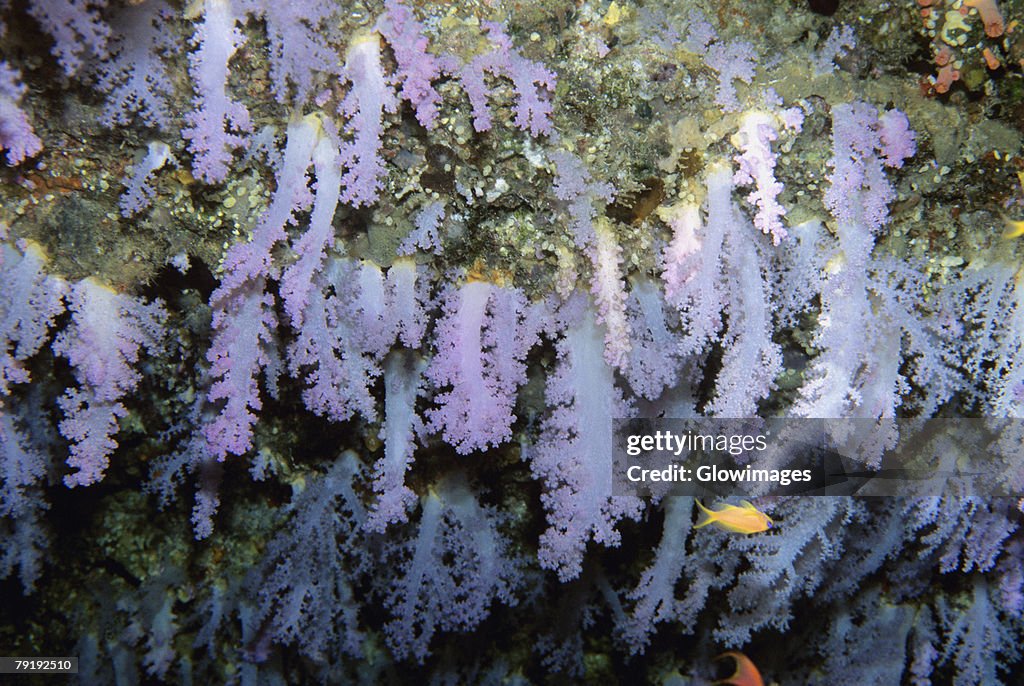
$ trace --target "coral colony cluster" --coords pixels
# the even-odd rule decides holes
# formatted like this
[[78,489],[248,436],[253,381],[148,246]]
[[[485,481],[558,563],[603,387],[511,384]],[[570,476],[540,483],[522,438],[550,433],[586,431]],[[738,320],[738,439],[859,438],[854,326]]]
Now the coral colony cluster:
[[[1020,215],[1021,132],[978,109],[994,101],[1020,114],[1020,3],[969,0],[872,3],[825,18],[796,3],[465,3],[227,0],[3,0],[0,142],[4,153],[0,309],[0,555],[3,655],[78,655],[78,683],[603,683],[706,684],[723,675],[713,658],[724,650],[778,684],[1020,684],[1024,576],[1022,431],[1011,423],[980,452],[950,458],[1002,486],[1006,497],[765,497],[755,502],[775,525],[753,535],[699,527],[694,497],[643,498],[612,493],[613,418],[746,418],[1020,417],[1024,411],[1024,291],[1012,242],[1000,238],[996,210]],[[894,69],[884,44],[920,51],[923,81]],[[987,178],[988,206],[951,178],[965,168]],[[964,98],[967,64],[981,65],[984,94]]]

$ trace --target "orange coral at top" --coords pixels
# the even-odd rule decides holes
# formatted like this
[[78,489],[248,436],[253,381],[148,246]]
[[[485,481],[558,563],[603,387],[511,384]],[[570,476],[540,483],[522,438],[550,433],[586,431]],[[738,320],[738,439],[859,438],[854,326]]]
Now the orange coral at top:
[[964,5],[978,9],[985,27],[986,35],[993,38],[1001,36],[1004,31],[1004,25],[1002,16],[997,5],[996,0],[965,0]]

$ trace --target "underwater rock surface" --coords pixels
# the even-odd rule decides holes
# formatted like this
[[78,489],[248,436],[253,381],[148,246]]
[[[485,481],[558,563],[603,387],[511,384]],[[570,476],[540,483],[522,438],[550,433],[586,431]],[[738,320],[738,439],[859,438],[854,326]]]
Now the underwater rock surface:
[[[1024,228],[1024,5],[1020,0],[906,0],[864,3],[511,1],[453,3],[230,0],[0,0],[0,656],[78,656],[76,683],[712,684],[1017,684],[1024,619],[1024,291],[1019,247]],[[883,430],[893,418],[987,418],[981,450],[945,442],[913,469],[947,469],[972,476],[941,495],[732,497],[714,503],[661,489],[649,498],[616,490],[617,419],[856,419],[880,428],[860,437],[860,474],[883,473],[898,436]]]

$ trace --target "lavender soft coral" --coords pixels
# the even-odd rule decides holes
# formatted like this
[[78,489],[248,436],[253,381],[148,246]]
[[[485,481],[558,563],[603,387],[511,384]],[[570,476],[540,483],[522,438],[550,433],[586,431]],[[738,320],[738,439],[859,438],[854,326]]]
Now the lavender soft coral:
[[64,309],[63,296],[67,288],[65,283],[55,277],[46,275],[44,269],[47,260],[40,246],[27,242],[20,251],[5,245],[0,248],[0,274],[8,287],[0,301],[0,341],[3,345],[0,355],[0,405],[13,384],[29,382],[31,376],[25,366],[26,361],[40,350],[55,319]]
[[194,157],[193,166],[196,176],[208,182],[220,182],[226,177],[233,152],[247,145],[246,135],[252,127],[247,109],[242,103],[232,98],[228,91],[229,62],[244,42],[244,36],[235,25],[236,20],[230,0],[202,0],[203,21],[196,31],[197,50],[190,56],[190,72],[196,85],[196,109],[186,116],[187,126],[182,132]]
[[405,351],[396,351],[390,354],[384,365],[385,415],[380,437],[384,442],[384,456],[375,464],[373,487],[376,499],[367,518],[367,528],[383,532],[389,524],[407,521],[409,511],[416,502],[416,494],[406,483],[406,474],[412,464],[417,445],[416,436],[424,432],[423,423],[416,411],[417,400],[423,391],[422,369],[423,363],[415,354]]
[[172,159],[170,148],[167,144],[159,141],[153,141],[147,147],[147,152],[145,156],[136,166],[125,180],[127,188],[120,201],[121,212],[125,216],[132,216],[149,207],[155,194],[155,190],[149,178]]
[[111,30],[102,18],[101,13],[107,4],[107,0],[33,0],[29,5],[28,11],[52,37],[54,41],[52,52],[67,74],[73,74],[81,68],[86,58],[90,56],[104,57],[107,53],[107,42]]
[[734,180],[739,186],[752,184],[756,187],[747,197],[747,201],[758,208],[753,222],[759,230],[771,236],[774,244],[778,245],[788,234],[781,221],[786,212],[776,199],[784,187],[776,179],[774,173],[777,157],[771,150],[771,143],[778,139],[778,129],[771,116],[761,111],[746,114],[738,132],[733,138],[733,142],[742,152],[736,158],[739,168],[734,175]]
[[435,396],[439,407],[430,412],[432,424],[459,453],[496,446],[511,437],[512,411],[517,390],[526,380],[524,359],[536,340],[536,328],[524,296],[516,289],[499,287],[483,281],[471,281],[457,289],[452,288],[445,299],[445,317],[439,322],[436,349],[426,375],[440,388],[451,387]]
[[564,337],[559,345],[560,363],[546,390],[546,401],[555,408],[545,423],[542,443],[531,456],[532,471],[546,485],[542,500],[548,513],[548,528],[541,538],[538,556],[542,566],[555,570],[562,580],[574,579],[581,573],[584,550],[590,539],[608,546],[617,546],[621,537],[615,526],[620,519],[638,517],[642,503],[634,497],[612,497],[612,460],[611,427],[613,418],[627,415],[630,409],[614,382],[613,370],[604,360],[602,334],[583,297],[576,296],[561,315],[566,325]]
[[[297,254],[297,260],[284,270],[281,282],[281,291],[284,307],[294,326],[301,327],[310,292],[315,287],[314,275],[321,270],[325,260],[325,251],[334,244],[334,238],[332,221],[340,199],[342,181],[337,136],[320,121],[310,121],[305,124],[317,130],[302,134],[314,136],[315,144],[309,153],[315,171],[317,182],[308,229],[294,243],[294,249]],[[299,178],[283,178],[283,183],[300,183]],[[303,201],[292,201],[296,207],[301,207]],[[303,154],[307,150],[304,143]],[[296,161],[295,166],[303,163]]]
[[323,35],[323,27],[336,15],[337,7],[327,0],[304,0],[292,2],[275,2],[271,0],[240,0],[239,7],[246,14],[263,19],[270,43],[269,56],[271,65],[270,74],[274,94],[278,102],[302,104],[310,98],[315,85],[316,73],[336,74],[340,71],[336,56]]
[[[819,273],[827,273],[820,282],[822,306],[830,325],[821,329],[815,346],[822,352],[814,362],[794,411],[805,416],[833,417],[848,416],[851,412],[870,417],[893,417],[903,386],[899,373],[901,330],[919,332],[908,340],[921,346],[917,352],[930,368],[942,370],[942,362],[927,362],[942,355],[938,340],[927,335],[917,312],[904,310],[897,290],[891,290],[884,263],[878,265],[882,274],[875,280],[869,278],[869,263],[875,235],[888,218],[887,204],[895,194],[883,171],[883,158],[885,166],[896,166],[914,151],[913,133],[901,127],[899,112],[886,116],[891,121],[884,141],[879,128],[879,116],[874,107],[858,102],[834,107],[832,175],[823,199],[836,218],[843,264],[839,269],[827,270],[823,261],[818,266]],[[939,385],[941,395],[951,393],[951,383]],[[865,345],[849,346],[852,337],[860,339]],[[863,380],[874,374],[872,384]]]
[[423,499],[420,523],[415,539],[409,541],[408,549],[400,552],[400,575],[390,583],[387,603],[395,617],[385,627],[389,642],[399,656],[411,656],[422,662],[428,653],[430,641],[437,630],[470,630],[483,620],[493,600],[514,604],[513,590],[520,581],[519,560],[509,556],[498,527],[500,516],[479,504],[463,477],[455,475],[442,482]]
[[[240,0],[0,2],[0,141],[6,153],[0,223],[0,575],[31,598],[0,606],[0,631],[20,654],[78,652],[83,682],[519,684],[564,681],[710,683],[722,649],[743,651],[772,684],[1001,684],[1020,672],[1024,406],[1024,288],[1013,241],[998,238],[997,209],[1016,223],[1020,135],[1004,112],[1021,47],[1012,40],[957,46],[999,62],[972,96],[922,101],[894,9],[870,3],[856,10],[861,41],[826,20],[799,7],[718,5],[712,18],[666,3],[513,4]],[[791,465],[782,444],[821,435],[815,417],[828,417],[828,451],[814,443],[812,487],[885,497],[815,496],[751,481],[742,497],[721,479],[680,495],[652,463],[641,498],[622,462],[621,419],[638,432],[684,417],[699,434],[737,418],[766,431],[769,447],[734,457],[753,479]],[[731,505],[745,496],[774,526],[749,534],[696,525],[697,503]],[[946,22],[946,38],[989,41],[968,2]],[[984,413],[972,445],[949,416]],[[920,451],[903,465],[890,450],[902,441]],[[920,6],[925,22],[949,8],[938,0]],[[935,436],[912,433],[928,417]],[[705,460],[684,447],[673,460]]]
[[342,179],[343,189],[342,200],[355,206],[367,205],[376,199],[384,169],[380,153],[383,124],[382,120],[386,112],[394,112],[398,103],[382,64],[380,39],[376,33],[357,38],[352,42],[347,53],[344,73],[352,86],[338,109],[348,120],[347,129],[352,138],[342,146],[342,163],[345,169]]
[[378,23],[378,28],[394,51],[402,83],[402,97],[415,107],[418,121],[427,128],[433,128],[437,119],[441,97],[431,83],[441,75],[441,61],[426,50],[428,42],[423,33],[423,27],[415,18],[411,10],[398,0],[387,0],[385,4],[386,10]]
[[252,428],[256,420],[255,414],[262,406],[258,383],[260,371],[278,366],[278,355],[274,345],[273,335],[277,322],[272,310],[273,298],[263,292],[264,283],[261,278],[243,287],[214,314],[212,325],[216,333],[213,343],[206,356],[210,366],[210,376],[214,379],[207,397],[211,403],[223,403],[223,408],[203,430],[208,447],[217,458],[223,460],[229,454],[242,455],[252,447]]
[[164,309],[158,304],[145,304],[119,294],[91,278],[74,284],[69,295],[69,308],[73,314],[72,325],[59,334],[53,345],[55,353],[67,358],[74,369],[79,386],[68,390],[59,402],[65,418],[60,422],[60,431],[71,443],[68,465],[78,470],[64,478],[68,486],[89,485],[102,479],[111,453],[117,446],[114,436],[118,429],[118,419],[128,413],[121,399],[135,388],[141,376],[134,367],[144,347],[149,354],[157,353],[162,346]]
[[19,164],[27,158],[39,153],[42,149],[42,142],[35,133],[25,112],[20,109],[20,102],[25,92],[25,87],[21,82],[19,73],[5,62],[0,62],[0,148],[6,149],[6,161],[8,165]]
[[550,120],[551,104],[541,93],[545,90],[555,91],[556,76],[541,64],[526,59],[513,47],[512,42],[499,23],[485,22],[484,27],[493,46],[491,50],[480,54],[461,68],[458,74],[472,106],[474,119],[473,124],[476,131],[488,131],[492,125],[492,115],[487,99],[485,73],[506,76],[513,81],[517,96],[515,124],[535,136],[551,133],[552,127]]
[[[252,241],[235,244],[225,257],[225,274],[219,287],[212,295],[214,337],[207,355],[212,383],[208,397],[211,402],[225,401],[223,410],[204,431],[215,455],[222,460],[227,454],[242,454],[250,448],[252,427],[262,403],[257,382],[260,371],[277,366],[279,357],[274,347],[273,333],[278,323],[272,308],[274,298],[265,292],[267,278],[274,272],[271,252],[275,245],[287,237],[286,228],[296,212],[307,207],[311,199],[306,175],[320,131],[319,119],[308,117],[290,124],[277,192],[270,205],[261,217]],[[267,378],[273,383],[272,372]]]
[[364,637],[359,628],[358,606],[354,586],[366,569],[360,557],[361,531],[366,515],[354,487],[360,464],[353,453],[345,453],[336,460],[328,473],[310,482],[295,498],[289,509],[292,515],[291,526],[271,541],[261,566],[249,580],[260,596],[262,612],[254,621],[265,625],[268,637],[282,643],[298,642],[303,653],[315,659],[324,659],[327,654],[341,651],[350,655],[361,655]]
[[377,417],[376,403],[372,393],[372,385],[381,372],[381,362],[397,339],[408,347],[418,347],[424,328],[423,292],[417,286],[417,270],[411,262],[397,261],[385,275],[378,266],[369,262],[358,264],[350,260],[337,259],[331,261],[311,298],[311,302],[299,336],[289,350],[289,366],[293,374],[304,374],[309,385],[303,394],[306,406],[312,411],[339,421],[347,419],[357,412],[369,420]]
[[0,407],[0,530],[0,578],[7,578],[16,568],[25,594],[33,591],[44,566],[44,554],[49,544],[49,536],[43,517],[49,506],[41,492],[48,466],[46,454],[22,431],[14,417]]
[[112,22],[111,39],[108,46],[111,58],[99,67],[99,88],[110,95],[101,120],[110,127],[129,124],[136,114],[148,125],[168,130],[171,122],[168,100],[172,93],[171,79],[163,59],[176,47],[170,27],[170,18],[173,12],[169,5],[160,0],[154,0],[119,9]]
[[439,236],[439,229],[446,217],[445,204],[439,200],[425,207],[417,216],[415,222],[416,229],[403,241],[398,250],[399,254],[410,255],[416,252],[417,248],[439,255],[443,252],[443,245]]

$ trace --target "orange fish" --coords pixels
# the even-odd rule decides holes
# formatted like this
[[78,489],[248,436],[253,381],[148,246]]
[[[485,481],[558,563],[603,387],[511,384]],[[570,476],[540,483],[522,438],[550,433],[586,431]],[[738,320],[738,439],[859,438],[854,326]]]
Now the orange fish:
[[709,524],[714,524],[724,530],[736,533],[750,534],[762,532],[774,526],[774,522],[765,514],[756,509],[749,501],[741,501],[742,507],[726,504],[720,510],[714,511],[708,509],[699,501],[695,501],[702,513],[703,517],[694,528],[698,529]]
[[728,657],[733,659],[736,664],[736,672],[730,677],[720,680],[712,682],[712,684],[727,684],[733,686],[764,686],[764,682],[759,671],[752,661],[742,653],[735,651],[728,651],[714,658],[715,661]]

